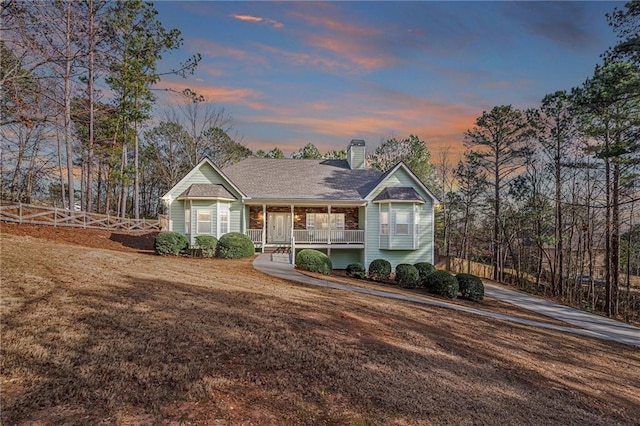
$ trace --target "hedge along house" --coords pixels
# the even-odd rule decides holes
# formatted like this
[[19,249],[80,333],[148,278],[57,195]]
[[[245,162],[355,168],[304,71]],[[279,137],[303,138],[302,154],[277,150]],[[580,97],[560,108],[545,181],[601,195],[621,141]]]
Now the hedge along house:
[[347,160],[319,160],[248,158],[221,170],[206,158],[163,196],[168,212],[169,230],[185,233],[193,247],[197,235],[212,235],[218,238],[228,232],[240,232],[249,236],[261,252],[278,250],[296,253],[298,249],[311,248],[323,251],[331,258],[335,269],[341,269],[354,262],[362,262],[366,268],[373,259],[385,258],[395,267],[398,263],[434,262],[434,207],[438,200],[404,163],[399,163],[384,173],[366,168],[365,141],[353,139],[347,148]]

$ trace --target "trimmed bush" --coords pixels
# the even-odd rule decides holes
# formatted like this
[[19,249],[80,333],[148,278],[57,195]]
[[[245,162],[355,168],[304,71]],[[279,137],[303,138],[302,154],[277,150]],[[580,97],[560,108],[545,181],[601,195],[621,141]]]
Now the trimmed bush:
[[203,257],[210,258],[215,256],[216,248],[218,241],[215,237],[208,235],[200,235],[195,237],[196,244],[197,248],[201,249]]
[[425,280],[427,276],[436,271],[436,269],[431,263],[427,262],[421,262],[414,264],[414,266],[418,271],[420,279],[420,286],[425,287],[426,287]]
[[385,281],[389,279],[392,270],[390,262],[384,259],[375,259],[370,263],[369,268],[369,277],[374,280],[381,281]]
[[236,259],[255,255],[255,248],[254,244],[249,237],[241,233],[233,232],[222,235],[218,241],[216,249],[216,256],[220,258],[231,258]]
[[347,276],[353,277],[355,278],[362,279],[366,277],[366,272],[363,265],[360,263],[352,263],[347,266],[346,271]]
[[459,285],[459,289],[462,297],[469,300],[475,301],[479,301],[483,300],[484,294],[484,286],[482,280],[478,277],[471,274],[462,273],[455,275]]
[[160,232],[156,237],[154,241],[154,251],[160,255],[178,255],[188,247],[189,243],[187,238],[183,233],[168,231]]
[[427,290],[432,293],[454,299],[456,298],[459,290],[457,279],[449,271],[438,270],[428,275],[425,281]]
[[416,267],[410,264],[400,264],[396,266],[395,276],[395,280],[401,287],[408,288],[414,288],[420,283],[420,279],[418,271]]
[[332,263],[329,257],[325,254],[317,250],[309,249],[304,249],[299,251],[296,255],[295,263],[298,268],[312,272],[318,272],[327,275],[332,272]]

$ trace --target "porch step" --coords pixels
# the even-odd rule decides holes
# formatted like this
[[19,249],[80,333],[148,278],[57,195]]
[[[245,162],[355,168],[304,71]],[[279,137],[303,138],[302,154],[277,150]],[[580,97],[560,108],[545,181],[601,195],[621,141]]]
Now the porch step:
[[264,248],[264,253],[269,254],[287,254],[291,253],[291,247],[289,246],[270,246]]

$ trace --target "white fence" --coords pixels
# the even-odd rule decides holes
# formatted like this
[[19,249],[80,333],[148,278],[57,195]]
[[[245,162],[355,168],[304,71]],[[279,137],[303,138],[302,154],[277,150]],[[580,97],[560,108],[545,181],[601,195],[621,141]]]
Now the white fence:
[[161,220],[138,219],[139,220],[107,215],[51,207],[37,206],[19,203],[17,204],[0,205],[0,220],[7,222],[68,227],[88,228],[112,230],[135,231],[141,231],[162,230]]

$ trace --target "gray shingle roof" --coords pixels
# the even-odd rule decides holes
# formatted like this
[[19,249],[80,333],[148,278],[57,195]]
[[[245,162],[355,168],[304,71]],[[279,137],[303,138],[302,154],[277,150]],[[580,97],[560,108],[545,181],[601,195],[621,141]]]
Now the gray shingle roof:
[[382,175],[379,171],[369,169],[351,170],[346,160],[311,160],[289,159],[248,158],[225,168],[221,171],[248,197],[261,199],[360,200],[376,185]]
[[373,201],[373,202],[386,201],[388,200],[393,201],[404,201],[425,202],[424,198],[411,187],[385,187]]
[[211,199],[229,199],[234,200],[237,198],[227,190],[223,185],[217,184],[192,184],[178,196],[178,199],[190,199],[194,198]]

